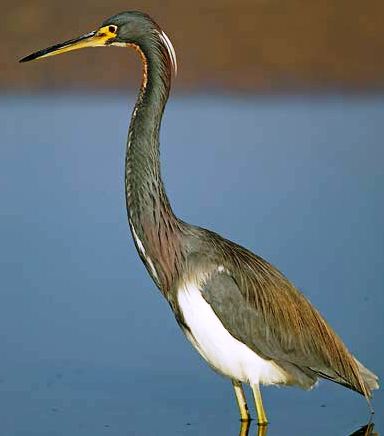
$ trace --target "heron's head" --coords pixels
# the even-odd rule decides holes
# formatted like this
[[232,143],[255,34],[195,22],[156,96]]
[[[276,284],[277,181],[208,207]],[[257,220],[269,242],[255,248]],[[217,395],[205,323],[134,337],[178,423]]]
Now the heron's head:
[[31,54],[20,60],[20,62],[25,62],[55,55],[78,49],[89,47],[112,46],[118,46],[122,47],[129,46],[139,47],[143,50],[159,41],[161,42],[168,52],[170,59],[175,71],[176,69],[176,59],[173,47],[169,39],[152,18],[146,14],[136,11],[130,11],[117,14],[105,20],[98,29],[73,39],[49,47]]

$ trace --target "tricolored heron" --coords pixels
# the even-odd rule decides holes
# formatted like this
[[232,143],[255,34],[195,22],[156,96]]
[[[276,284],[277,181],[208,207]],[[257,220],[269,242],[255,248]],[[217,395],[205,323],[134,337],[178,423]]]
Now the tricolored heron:
[[254,395],[259,425],[267,424],[259,385],[294,385],[307,389],[312,388],[320,377],[336,382],[361,394],[369,401],[372,390],[378,388],[378,378],[354,357],[320,314],[298,290],[272,265],[257,255],[211,231],[185,223],[174,215],[161,178],[159,154],[159,133],[163,112],[170,92],[172,72],[176,74],[176,56],[170,40],[157,24],[147,15],[135,10],[118,14],[104,21],[99,29],[24,57],[21,62],[50,56],[85,47],[106,46],[133,47],[139,54],[143,64],[142,84],[132,115],[129,129],[125,164],[125,187],[129,224],[137,250],[150,275],[168,302],[182,331],[211,367],[232,381],[242,420],[247,422],[250,418],[242,383],[250,384]]

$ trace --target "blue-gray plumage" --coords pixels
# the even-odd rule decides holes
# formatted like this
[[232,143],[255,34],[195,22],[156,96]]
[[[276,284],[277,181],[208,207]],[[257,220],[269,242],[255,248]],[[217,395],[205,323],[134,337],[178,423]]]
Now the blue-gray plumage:
[[372,390],[378,387],[377,377],[357,361],[315,308],[308,301],[279,271],[266,261],[240,246],[210,231],[187,224],[175,216],[168,201],[161,177],[159,153],[159,134],[162,116],[171,86],[172,71],[176,72],[176,57],[168,37],[149,16],[135,11],[120,13],[106,20],[99,29],[80,37],[35,53],[23,59],[23,62],[89,46],[114,46],[133,47],[139,54],[143,63],[143,80],[130,123],[127,146],[125,180],[126,195],[129,223],[137,250],[149,273],[170,305],[183,332],[200,354],[214,369],[232,380],[242,420],[250,419],[241,383],[250,384],[254,393],[259,425],[267,423],[259,388],[259,384],[296,385],[307,389],[312,387],[319,377],[331,380],[358,392],[369,400]]

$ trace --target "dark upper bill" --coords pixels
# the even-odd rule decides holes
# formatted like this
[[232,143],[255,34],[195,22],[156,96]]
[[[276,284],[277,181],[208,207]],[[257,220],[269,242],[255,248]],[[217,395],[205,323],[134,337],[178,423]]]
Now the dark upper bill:
[[19,62],[26,62],[41,58],[47,57],[63,53],[70,51],[87,47],[93,47],[104,46],[116,37],[116,32],[111,30],[111,26],[105,26],[96,31],[93,31],[76,38],[57,44],[42,50],[38,51],[27,56],[21,59]]

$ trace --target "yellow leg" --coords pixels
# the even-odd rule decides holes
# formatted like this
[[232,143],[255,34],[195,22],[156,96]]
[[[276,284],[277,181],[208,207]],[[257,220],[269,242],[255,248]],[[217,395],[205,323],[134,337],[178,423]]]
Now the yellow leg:
[[252,389],[255,401],[256,408],[258,416],[258,424],[263,426],[268,424],[268,422],[264,409],[262,401],[262,398],[260,390],[259,384],[255,384],[257,385],[252,385]]
[[237,381],[232,381],[233,386],[235,393],[239,409],[241,418],[241,421],[248,421],[251,419],[250,416],[247,405],[245,396],[241,383]]

